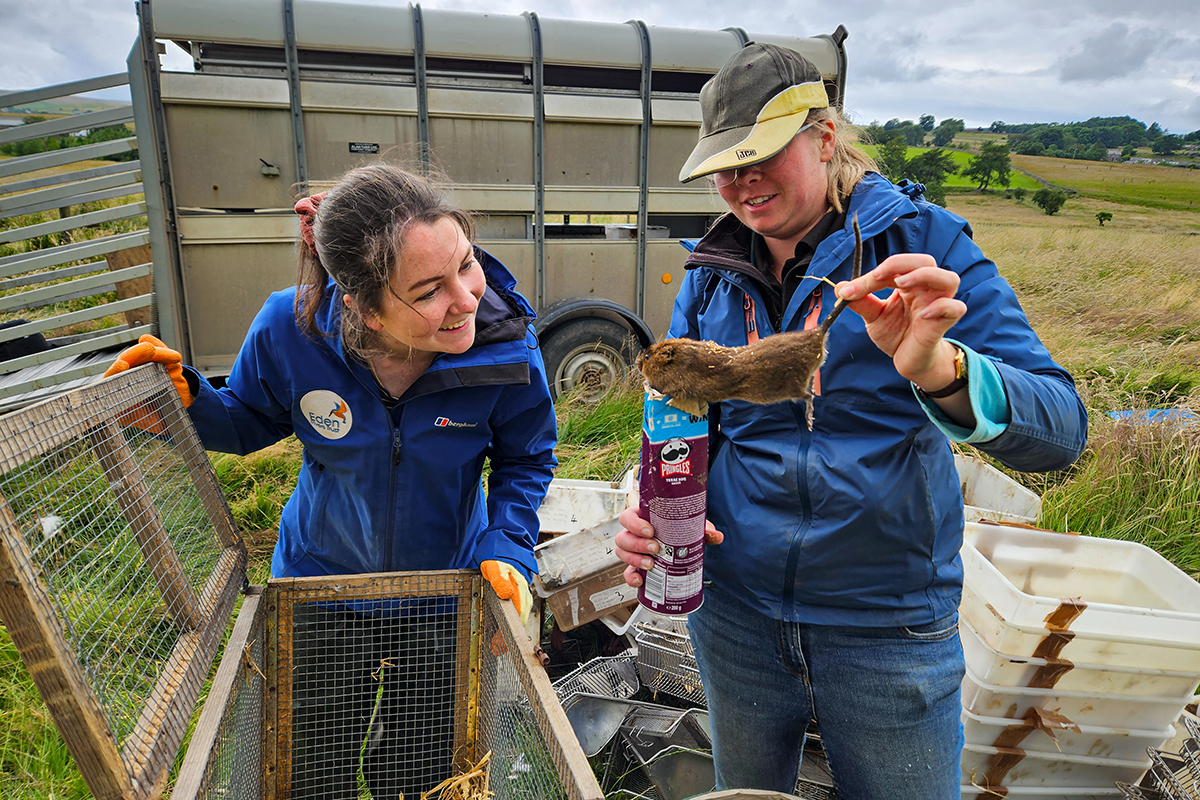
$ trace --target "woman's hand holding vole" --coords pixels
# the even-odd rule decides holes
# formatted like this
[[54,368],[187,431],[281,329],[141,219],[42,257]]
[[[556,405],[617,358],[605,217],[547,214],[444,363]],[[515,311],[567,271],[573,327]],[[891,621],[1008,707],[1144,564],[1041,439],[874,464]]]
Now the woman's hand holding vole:
[[[653,557],[659,550],[659,543],[653,536],[653,531],[649,523],[641,518],[636,507],[631,507],[623,510],[618,519],[624,529],[618,532],[615,538],[616,553],[619,559],[629,565],[624,572],[625,582],[631,586],[639,586],[643,582],[639,570],[651,569],[653,565]],[[711,521],[705,520],[705,546],[718,545],[724,540],[724,534],[717,530]]]
[[[942,337],[966,312],[965,304],[955,298],[959,283],[958,273],[940,268],[930,255],[913,253],[893,255],[855,281],[839,283],[836,295],[846,300],[849,307],[863,318],[872,341],[884,352],[891,356],[900,375],[923,389],[936,390],[950,383],[955,378],[954,349]],[[885,300],[870,294],[886,288],[895,289]]]

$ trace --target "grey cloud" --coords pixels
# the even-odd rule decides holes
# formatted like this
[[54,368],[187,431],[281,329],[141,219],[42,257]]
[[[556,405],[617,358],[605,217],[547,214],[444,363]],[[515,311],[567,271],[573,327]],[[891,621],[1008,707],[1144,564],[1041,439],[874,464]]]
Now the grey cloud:
[[941,69],[920,59],[917,55],[922,52],[925,36],[920,31],[898,31],[893,36],[873,37],[868,33],[858,44],[851,67],[853,79],[884,83],[901,82],[918,82],[930,80],[940,74]]
[[1141,68],[1155,51],[1164,45],[1165,39],[1153,30],[1147,29],[1132,31],[1124,24],[1119,22],[1113,24],[1097,35],[1084,40],[1079,50],[1057,61],[1058,74],[1064,81],[1102,81],[1131,75]]

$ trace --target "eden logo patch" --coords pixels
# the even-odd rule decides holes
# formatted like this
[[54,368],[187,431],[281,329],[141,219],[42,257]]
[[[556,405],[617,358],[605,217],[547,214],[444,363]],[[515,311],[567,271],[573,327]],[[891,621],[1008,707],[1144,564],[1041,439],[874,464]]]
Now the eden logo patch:
[[300,408],[304,417],[314,429],[325,438],[335,440],[344,437],[350,430],[353,424],[353,415],[346,402],[336,393],[326,390],[315,390],[305,394],[300,400]]
[[757,151],[754,149],[743,149],[735,151],[735,155],[739,160],[743,160],[747,158],[753,157],[757,155]]
[[437,427],[470,428],[477,427],[477,423],[473,422],[469,423],[460,422],[456,422],[445,417],[438,417],[433,424]]

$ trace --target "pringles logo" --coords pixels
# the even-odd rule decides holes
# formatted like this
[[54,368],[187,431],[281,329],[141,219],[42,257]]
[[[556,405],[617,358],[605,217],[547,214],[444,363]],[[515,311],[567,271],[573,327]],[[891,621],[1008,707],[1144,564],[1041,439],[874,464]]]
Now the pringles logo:
[[346,402],[336,393],[326,390],[315,390],[307,393],[301,398],[300,405],[302,414],[316,432],[328,439],[335,440],[344,437],[353,426],[353,415]]
[[691,466],[689,457],[691,448],[687,441],[681,438],[675,438],[664,443],[659,453],[660,461],[660,473],[663,478],[671,475],[691,475]]

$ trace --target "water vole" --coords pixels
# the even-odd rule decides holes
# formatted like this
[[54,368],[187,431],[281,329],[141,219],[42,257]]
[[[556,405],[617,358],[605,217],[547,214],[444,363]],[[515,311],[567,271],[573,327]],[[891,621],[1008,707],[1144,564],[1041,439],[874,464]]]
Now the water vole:
[[[826,336],[830,326],[845,307],[845,301],[839,298],[828,316],[815,329],[778,333],[741,347],[723,347],[712,342],[689,339],[669,339],[649,347],[639,356],[638,364],[648,385],[663,394],[706,402],[736,399],[762,404],[801,399],[805,401],[808,427],[812,428],[814,376],[826,357]],[[856,215],[852,222],[855,239],[851,281],[860,277],[862,260],[862,241]]]

